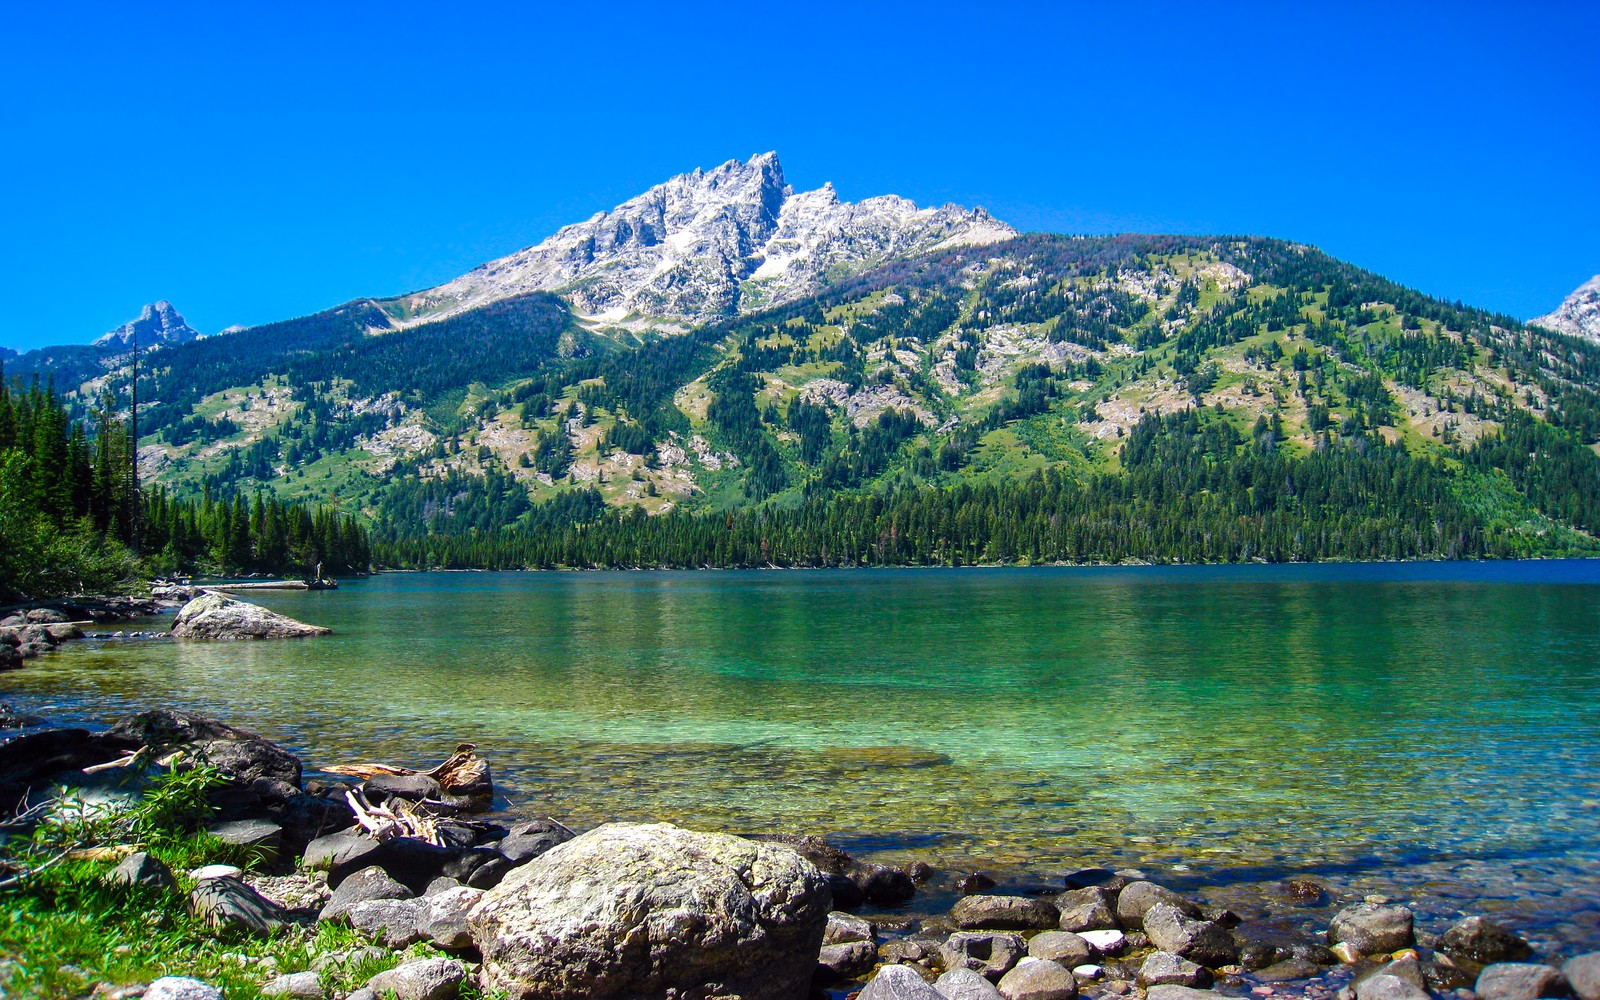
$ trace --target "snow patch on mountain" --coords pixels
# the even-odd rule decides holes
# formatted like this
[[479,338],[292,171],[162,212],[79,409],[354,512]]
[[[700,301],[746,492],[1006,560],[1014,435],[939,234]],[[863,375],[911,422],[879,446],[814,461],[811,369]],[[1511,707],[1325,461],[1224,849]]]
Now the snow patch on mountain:
[[392,301],[388,310],[400,327],[447,317],[506,298],[540,290],[565,296],[580,318],[595,324],[641,327],[706,323],[807,296],[826,284],[906,256],[1007,240],[1019,234],[983,210],[950,205],[926,209],[891,194],[854,203],[841,201],[831,186],[798,194],[786,183],[778,156],[771,152],[678,176],[584,222],[564,227],[544,242],[482,266],[444,285]]
[[107,333],[93,341],[93,345],[99,347],[121,347],[131,345],[136,335],[141,346],[153,346],[157,344],[176,344],[202,339],[205,335],[189,326],[180,313],[165,299],[144,305],[138,317]]
[[1552,313],[1530,320],[1530,324],[1537,325],[1553,331],[1600,342],[1600,275],[1596,275],[1577,289]]

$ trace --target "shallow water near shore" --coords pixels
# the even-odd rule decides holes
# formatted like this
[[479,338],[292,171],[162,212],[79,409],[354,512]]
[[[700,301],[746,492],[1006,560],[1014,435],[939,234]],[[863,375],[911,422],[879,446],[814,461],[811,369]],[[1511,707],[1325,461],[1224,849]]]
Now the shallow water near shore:
[[1497,913],[1558,951],[1600,942],[1600,561],[1263,567],[537,574],[394,574],[345,583],[337,593],[259,592],[247,599],[336,631],[327,639],[234,644],[104,640],[71,644],[0,678],[0,697],[56,720],[103,720],[128,709],[173,704],[257,729],[318,765],[359,760],[431,765],[463,740],[479,743],[513,809],[585,826],[611,819],[662,820],[733,832],[819,832],[861,855],[998,871],[1026,883],[1090,865],[1135,866],[1161,881],[1247,910],[1287,874],[1320,875],[1343,899],[1375,891],[1417,902],[1426,926],[1458,912]]

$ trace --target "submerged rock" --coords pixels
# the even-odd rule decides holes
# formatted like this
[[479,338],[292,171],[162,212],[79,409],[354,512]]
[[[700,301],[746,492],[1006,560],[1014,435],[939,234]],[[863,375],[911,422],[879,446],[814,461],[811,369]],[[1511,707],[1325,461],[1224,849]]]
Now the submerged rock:
[[179,611],[171,630],[173,637],[221,640],[291,638],[325,635],[331,633],[330,629],[303,623],[260,607],[213,592],[207,592],[189,602]]
[[667,824],[607,824],[559,846],[511,873],[476,905],[467,922],[483,958],[482,986],[514,997],[663,1000],[674,996],[736,995],[747,1000],[798,1000],[808,994],[831,904],[826,878],[791,848],[723,835],[692,832]]
[[1479,966],[1508,962],[1519,962],[1531,956],[1532,949],[1529,943],[1502,926],[1479,916],[1472,916],[1453,924],[1440,938],[1436,948],[1458,962],[1464,960]]
[[1414,940],[1412,911],[1406,907],[1365,902],[1346,907],[1338,912],[1330,923],[1328,938],[1330,943],[1347,945],[1363,956],[1389,954],[1412,945]]

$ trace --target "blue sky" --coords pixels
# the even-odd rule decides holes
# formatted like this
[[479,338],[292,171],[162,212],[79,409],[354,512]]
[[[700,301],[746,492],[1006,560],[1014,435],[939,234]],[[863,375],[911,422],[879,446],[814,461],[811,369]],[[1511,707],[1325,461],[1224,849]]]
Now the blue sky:
[[1301,240],[1430,293],[1527,317],[1547,310],[1600,268],[1600,3],[1499,5],[961,4],[794,5],[270,4],[8,4],[0,20],[9,43],[0,78],[7,99],[0,167],[8,207],[0,217],[0,272],[9,288],[0,343],[17,348],[84,341],[134,315],[141,303],[167,297],[202,331],[305,314],[359,296],[393,294],[435,284],[617,203],[676,173],[775,148],[797,189],[832,181],[846,199],[896,192],[920,202],[980,204],[1024,230],[1255,233]]

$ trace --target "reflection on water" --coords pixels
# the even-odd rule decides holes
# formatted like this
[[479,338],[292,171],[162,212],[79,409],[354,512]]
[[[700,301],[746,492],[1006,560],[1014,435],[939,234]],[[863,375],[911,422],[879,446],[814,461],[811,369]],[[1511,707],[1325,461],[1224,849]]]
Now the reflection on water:
[[1600,899],[1595,879],[1600,721],[1600,564],[1541,564],[1213,569],[386,575],[329,593],[256,594],[264,605],[337,630],[326,640],[252,644],[82,643],[0,679],[0,692],[54,716],[106,717],[125,707],[176,703],[260,729],[316,761],[436,761],[463,739],[488,750],[499,782],[518,806],[586,824],[612,818],[663,818],[709,828],[830,832],[850,841],[931,853],[945,863],[1049,871],[1087,862],[1189,867],[1190,878],[1216,886],[1274,879],[1286,870],[1322,870],[1355,886],[1405,892],[1442,881],[1481,900],[1521,877],[1521,888]]

